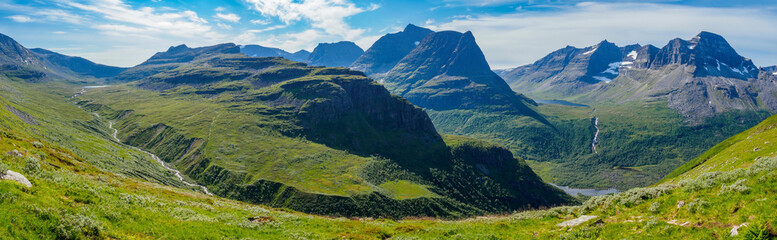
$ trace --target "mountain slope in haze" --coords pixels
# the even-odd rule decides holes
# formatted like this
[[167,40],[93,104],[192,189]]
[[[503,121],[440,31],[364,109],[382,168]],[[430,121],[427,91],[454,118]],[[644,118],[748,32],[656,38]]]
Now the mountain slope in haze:
[[125,68],[104,65],[95,63],[83,58],[79,57],[68,56],[44,49],[38,48],[29,50],[37,54],[51,63],[82,76],[90,76],[98,78],[106,78],[115,76],[127,69]]
[[352,42],[346,41],[340,41],[342,42],[330,43],[320,43],[310,54],[306,62],[307,63],[314,66],[339,67],[347,67],[349,66],[364,53],[364,50]]
[[5,76],[11,79],[28,82],[43,82],[54,81],[84,84],[94,84],[103,82],[102,78],[112,75],[122,69],[93,63],[85,59],[76,57],[70,57],[49,51],[38,49],[34,51],[28,49],[6,35],[0,34],[0,73]]
[[312,67],[280,58],[254,58],[239,54],[208,54],[166,71],[156,72],[159,66],[168,66],[167,61],[151,61],[135,70],[147,76],[129,85],[90,90],[79,98],[83,107],[116,121],[121,141],[155,153],[218,195],[253,203],[260,203],[318,214],[345,216],[379,216],[388,217],[421,216],[460,217],[480,213],[513,211],[519,209],[568,203],[573,200],[558,190],[542,182],[521,159],[515,159],[509,151],[497,145],[466,138],[440,136],[423,110],[390,93],[362,73],[343,68]]
[[428,29],[409,24],[404,30],[400,32],[387,34],[379,39],[361,56],[349,67],[352,69],[363,72],[368,75],[386,73],[392,68],[418,45],[425,37],[434,32]]
[[266,47],[258,45],[240,45],[240,52],[248,56],[253,57],[282,57],[293,61],[300,62],[304,62],[308,59],[310,52],[303,50],[294,53],[290,53],[284,50],[277,48]]

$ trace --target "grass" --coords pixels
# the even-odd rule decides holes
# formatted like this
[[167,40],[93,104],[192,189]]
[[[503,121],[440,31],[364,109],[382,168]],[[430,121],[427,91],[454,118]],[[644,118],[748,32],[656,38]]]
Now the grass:
[[[665,184],[643,189],[635,189],[619,194],[592,198],[580,206],[557,208],[498,216],[490,216],[451,221],[432,219],[407,219],[401,220],[328,218],[243,203],[109,173],[93,167],[87,162],[73,162],[73,167],[57,169],[49,165],[58,156],[46,154],[40,172],[27,175],[35,186],[29,189],[9,181],[0,181],[0,232],[8,238],[90,238],[146,239],[157,238],[184,239],[240,238],[277,239],[382,239],[386,238],[449,239],[564,239],[597,238],[608,239],[627,235],[635,239],[691,238],[695,239],[727,236],[731,226],[747,222],[755,223],[756,227],[743,229],[743,234],[775,235],[768,227],[777,224],[773,194],[777,189],[777,158],[761,157],[744,171],[730,171],[712,178],[715,183],[703,188],[688,189],[684,187],[706,179],[694,179],[676,184]],[[12,138],[3,137],[6,146],[16,145],[23,152],[31,152],[33,139],[9,129],[4,129]],[[594,221],[575,227],[555,227],[559,223],[584,214],[597,216],[602,222]],[[3,155],[2,162],[7,163],[12,170],[24,172],[25,158]],[[746,184],[750,191],[734,191],[720,194],[721,190],[737,182]],[[47,154],[66,151],[48,143],[43,149]],[[677,207],[680,200],[686,204]]]

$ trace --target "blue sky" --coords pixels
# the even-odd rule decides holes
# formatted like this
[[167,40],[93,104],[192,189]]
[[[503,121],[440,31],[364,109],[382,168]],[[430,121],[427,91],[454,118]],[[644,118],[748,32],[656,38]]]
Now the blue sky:
[[383,34],[399,31],[409,23],[437,30],[472,31],[493,68],[506,68],[530,63],[550,52],[568,45],[582,47],[595,44],[605,39],[621,45],[637,43],[661,46],[673,38],[689,39],[702,30],[721,34],[745,57],[752,58],[758,66],[777,65],[777,0],[754,1],[668,0],[638,1],[467,0],[394,1],[382,0],[192,0],[0,0],[0,32],[10,36],[29,48],[40,47],[71,55],[81,56],[100,63],[121,66],[132,66],[173,45],[186,44],[193,47],[229,42],[277,47],[293,52],[302,49],[312,50],[317,43],[350,40],[366,49]]

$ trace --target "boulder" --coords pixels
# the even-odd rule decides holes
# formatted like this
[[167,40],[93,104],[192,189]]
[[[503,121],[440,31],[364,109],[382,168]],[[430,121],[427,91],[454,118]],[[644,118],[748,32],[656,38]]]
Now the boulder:
[[23,175],[19,173],[9,170],[4,173],[0,175],[0,179],[3,180],[10,180],[15,181],[27,187],[32,187],[32,183]]

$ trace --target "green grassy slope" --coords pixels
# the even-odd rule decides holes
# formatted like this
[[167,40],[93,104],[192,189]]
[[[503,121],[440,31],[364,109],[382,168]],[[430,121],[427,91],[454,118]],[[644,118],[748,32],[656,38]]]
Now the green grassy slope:
[[752,165],[758,158],[766,156],[774,156],[777,151],[777,144],[773,143],[777,134],[777,130],[773,129],[777,122],[777,116],[772,116],[754,127],[748,130],[738,134],[718,144],[702,154],[698,157],[684,164],[673,171],[664,178],[661,182],[676,182],[685,179],[691,179],[708,172],[731,170],[732,169],[746,168]]
[[[459,217],[485,213],[497,213],[574,202],[570,197],[545,184],[524,164],[506,151],[485,151],[481,148],[466,148],[471,144],[480,144],[471,138],[456,146],[448,145],[437,133],[423,110],[388,92],[380,85],[360,73],[341,68],[309,67],[280,58],[251,58],[240,55],[216,55],[195,60],[168,71],[156,73],[135,83],[89,90],[77,98],[80,105],[115,122],[122,142],[154,152],[164,161],[171,163],[192,179],[207,186],[216,194],[234,199],[319,214],[353,216],[432,216]],[[486,171],[478,169],[477,164],[501,166]],[[488,149],[503,149],[494,145]]]
[[[684,163],[698,156],[709,148],[735,134],[751,127],[769,115],[765,112],[735,111],[721,114],[695,126],[688,126],[680,115],[668,108],[664,101],[644,102],[633,101],[619,104],[607,103],[596,104],[591,107],[577,107],[541,104],[536,108],[552,125],[544,125],[529,118],[496,112],[490,113],[463,110],[451,111],[428,111],[437,129],[442,133],[463,135],[496,142],[508,147],[516,156],[526,159],[544,180],[564,186],[583,188],[608,188],[613,187],[624,190],[634,187],[644,187],[657,182],[665,175]],[[591,146],[595,130],[593,120],[598,117],[600,133],[596,153]]]

